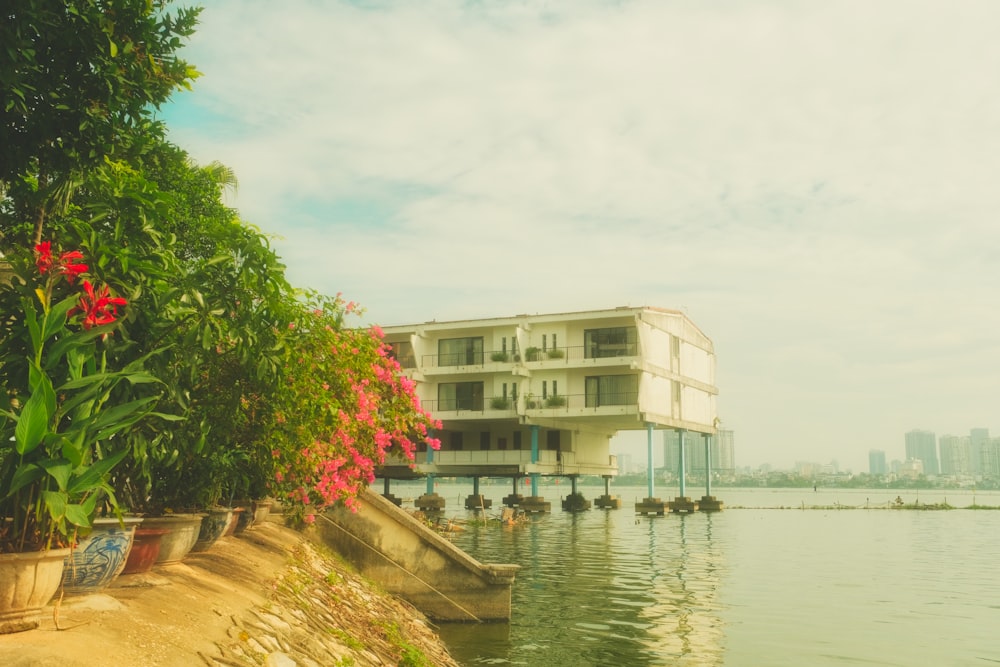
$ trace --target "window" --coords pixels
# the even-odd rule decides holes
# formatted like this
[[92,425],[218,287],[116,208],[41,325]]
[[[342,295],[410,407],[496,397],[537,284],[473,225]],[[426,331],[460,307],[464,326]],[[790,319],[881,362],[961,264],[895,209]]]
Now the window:
[[401,341],[389,343],[390,349],[390,356],[396,360],[402,368],[415,368],[416,364],[412,344],[408,341]]
[[597,407],[609,405],[628,405],[637,403],[638,393],[638,375],[612,375],[608,376],[588,376],[585,380],[585,407]]
[[459,382],[457,383],[443,383],[438,386],[438,410],[444,411],[465,410],[483,410],[484,382]]
[[585,358],[605,358],[610,357],[633,356],[637,355],[637,329],[633,326],[628,327],[620,327],[584,330]]
[[542,351],[547,351],[548,347],[547,343],[548,339],[547,334],[543,334],[542,337]]
[[561,432],[558,430],[549,430],[546,434],[546,449],[556,451],[560,450],[560,438]]
[[513,450],[520,450],[522,447],[522,433],[519,431],[514,431],[513,436]]
[[490,434],[487,430],[480,433],[480,450],[490,450]]
[[548,397],[548,382],[543,380],[542,385],[542,398],[545,399]]
[[442,339],[438,343],[438,366],[483,365],[483,337],[469,337],[467,338]]
[[463,447],[463,433],[458,431],[450,433],[450,449],[454,451],[461,451]]

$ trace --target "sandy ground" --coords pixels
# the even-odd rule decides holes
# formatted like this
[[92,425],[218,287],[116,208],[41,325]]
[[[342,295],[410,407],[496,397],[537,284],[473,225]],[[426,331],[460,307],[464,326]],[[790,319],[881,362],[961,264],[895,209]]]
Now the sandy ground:
[[7,667],[162,667],[278,665],[426,665],[457,666],[422,615],[404,602],[378,591],[337,558],[304,538],[303,534],[266,521],[239,536],[223,538],[206,552],[189,554],[182,563],[155,567],[151,573],[123,576],[104,593],[63,599],[47,607],[39,630],[0,636],[0,665]]

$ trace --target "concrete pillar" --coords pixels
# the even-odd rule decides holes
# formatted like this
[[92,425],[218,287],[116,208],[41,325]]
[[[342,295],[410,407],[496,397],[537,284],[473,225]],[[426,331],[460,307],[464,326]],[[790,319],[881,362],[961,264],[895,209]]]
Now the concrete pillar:
[[655,471],[654,467],[653,440],[654,425],[651,423],[647,423],[647,492],[647,498],[654,498],[654,479]]
[[607,509],[619,509],[621,506],[621,500],[618,496],[612,497],[610,494],[610,485],[611,475],[603,475],[605,490],[604,495],[596,499],[594,503],[598,508]]
[[678,429],[678,455],[679,489],[680,495],[669,504],[671,512],[678,513],[690,513],[698,510],[698,503],[686,496],[686,462],[685,458],[686,440],[686,430],[682,429]]
[[[537,425],[531,425],[531,464],[537,464],[539,460],[539,433],[540,427]],[[531,493],[532,497],[538,497],[538,472],[531,472]]]
[[678,432],[678,449],[679,453],[678,458],[679,484],[679,493],[680,497],[686,497],[686,487],[685,440],[686,431],[681,428]]
[[700,511],[708,512],[721,511],[724,503],[713,496],[711,490],[711,470],[712,466],[711,455],[711,450],[712,436],[709,434],[704,434],[706,467],[706,492],[702,499],[698,503]]
[[711,434],[704,434],[703,438],[704,442],[705,457],[706,465],[705,469],[706,479],[706,497],[711,497],[711,471],[712,467],[711,454]]

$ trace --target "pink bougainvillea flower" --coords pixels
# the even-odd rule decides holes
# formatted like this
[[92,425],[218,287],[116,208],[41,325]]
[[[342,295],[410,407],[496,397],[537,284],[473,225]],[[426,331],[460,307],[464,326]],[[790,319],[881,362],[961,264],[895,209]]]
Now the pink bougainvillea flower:
[[106,285],[96,291],[88,280],[83,280],[84,293],[80,297],[79,304],[69,311],[69,316],[79,313],[83,314],[82,326],[86,329],[112,323],[117,320],[117,308],[128,304],[123,297],[111,297],[109,289]]

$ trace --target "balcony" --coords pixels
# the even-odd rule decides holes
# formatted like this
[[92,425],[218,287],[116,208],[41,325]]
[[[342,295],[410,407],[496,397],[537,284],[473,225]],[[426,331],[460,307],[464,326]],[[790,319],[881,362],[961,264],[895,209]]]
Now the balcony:
[[545,398],[531,395],[514,399],[499,397],[475,400],[454,399],[421,401],[422,405],[438,419],[447,420],[473,420],[514,418],[518,416],[560,418],[570,418],[594,416],[601,417],[629,416],[638,414],[638,391],[626,391],[607,394],[585,393],[549,396]]
[[497,351],[469,354],[422,354],[419,368],[427,375],[437,375],[510,371],[516,366],[539,369],[561,366],[586,367],[629,366],[641,355],[636,343],[566,346],[543,349],[529,346],[522,352]]

